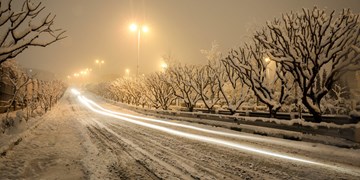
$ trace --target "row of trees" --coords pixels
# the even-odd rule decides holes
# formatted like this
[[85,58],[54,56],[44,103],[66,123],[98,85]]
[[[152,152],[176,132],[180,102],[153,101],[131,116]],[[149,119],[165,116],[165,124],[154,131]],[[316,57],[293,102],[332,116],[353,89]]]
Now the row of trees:
[[3,127],[11,126],[11,121],[8,116],[10,112],[16,110],[20,109],[26,113],[26,120],[33,115],[36,110],[46,112],[51,109],[54,104],[58,101],[63,94],[66,89],[66,85],[62,82],[57,80],[48,81],[44,81],[36,79],[36,74],[35,76],[25,72],[26,71],[19,67],[15,60],[8,60],[0,65],[0,76],[1,82],[0,89],[2,97],[1,106],[2,111],[6,113],[5,119],[3,121]]
[[212,111],[216,105],[224,106],[233,114],[242,104],[262,104],[267,106],[270,116],[274,117],[279,110],[288,111],[309,111],[314,117],[314,121],[321,122],[321,116],[326,111],[340,113],[339,109],[345,109],[349,110],[350,102],[345,102],[350,92],[341,78],[348,72],[360,70],[360,55],[359,51],[360,43],[360,27],[358,14],[352,14],[350,10],[344,9],[336,18],[333,10],[330,15],[326,15],[324,10],[315,7],[311,10],[305,8],[300,12],[283,14],[282,18],[269,22],[260,30],[254,33],[252,40],[237,48],[229,51],[227,55],[222,55],[215,42],[210,50],[201,50],[208,60],[208,65],[184,65],[174,62],[171,57],[164,57],[171,63],[164,73],[155,73],[145,77],[132,78],[121,78],[113,82],[102,84],[102,95],[124,102],[143,106],[147,104],[157,108],[167,109],[174,99],[180,99],[191,112],[197,103],[202,102],[203,106]]

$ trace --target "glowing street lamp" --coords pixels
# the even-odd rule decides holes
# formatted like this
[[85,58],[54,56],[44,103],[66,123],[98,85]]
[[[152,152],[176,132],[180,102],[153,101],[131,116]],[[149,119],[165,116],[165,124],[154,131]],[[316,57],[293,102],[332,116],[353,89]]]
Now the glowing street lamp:
[[126,77],[129,77],[130,71],[130,69],[125,69]]
[[104,64],[104,60],[100,60],[96,59],[95,62],[99,67],[99,71],[101,69],[101,65]]
[[168,67],[168,65],[164,62],[162,62],[161,65],[160,65],[163,71],[164,73],[165,71]]
[[130,30],[134,32],[137,31],[138,36],[137,39],[137,68],[136,77],[138,77],[139,73],[139,67],[140,51],[140,46],[141,32],[145,33],[149,31],[149,28],[145,25],[138,26],[138,25],[134,23],[129,26]]
[[264,60],[266,64],[266,75],[268,79],[269,81],[270,79],[270,67],[271,59],[269,57],[265,57]]

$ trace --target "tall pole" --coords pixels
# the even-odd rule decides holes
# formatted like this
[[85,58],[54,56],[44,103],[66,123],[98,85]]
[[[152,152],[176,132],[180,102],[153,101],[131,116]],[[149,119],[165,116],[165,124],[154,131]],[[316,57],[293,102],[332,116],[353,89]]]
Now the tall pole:
[[137,54],[138,58],[137,56],[137,68],[136,77],[138,77],[139,73],[139,66],[140,52],[140,45],[141,31],[139,27],[138,32],[138,41],[137,46],[138,44],[137,48],[137,52],[138,50]]
[[144,25],[139,26],[136,24],[131,24],[130,26],[130,30],[134,32],[138,31],[136,32],[138,33],[137,42],[137,62],[136,73],[136,77],[140,76],[139,75],[139,69],[140,53],[141,37],[141,31],[146,32],[148,31],[148,27]]

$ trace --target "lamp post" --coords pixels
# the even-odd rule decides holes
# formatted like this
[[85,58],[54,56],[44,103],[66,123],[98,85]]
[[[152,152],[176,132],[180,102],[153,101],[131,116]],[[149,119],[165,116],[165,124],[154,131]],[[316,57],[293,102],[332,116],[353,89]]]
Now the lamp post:
[[136,73],[136,77],[138,77],[139,73],[139,67],[140,51],[140,45],[141,35],[141,31],[145,33],[149,31],[149,28],[145,25],[138,26],[138,25],[134,23],[130,25],[130,30],[134,32],[137,31],[137,62]]

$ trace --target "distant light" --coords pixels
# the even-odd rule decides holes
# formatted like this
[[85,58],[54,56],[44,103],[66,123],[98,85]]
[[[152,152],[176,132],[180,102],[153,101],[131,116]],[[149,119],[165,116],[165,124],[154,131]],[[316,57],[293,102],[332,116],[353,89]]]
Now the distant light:
[[101,64],[104,64],[104,60],[103,61],[102,59]]
[[72,93],[76,95],[80,95],[81,94],[78,90],[74,89],[71,89]]
[[132,31],[136,31],[138,29],[137,25],[133,23],[133,24],[130,25],[130,30]]
[[149,28],[146,26],[142,26],[143,33],[144,31],[145,33],[149,31]]
[[128,75],[130,73],[130,69],[126,69],[125,71]]
[[164,69],[168,68],[168,65],[167,64],[163,62],[162,64],[161,62],[161,67]]
[[94,62],[98,64],[99,62],[99,60],[97,60]]

